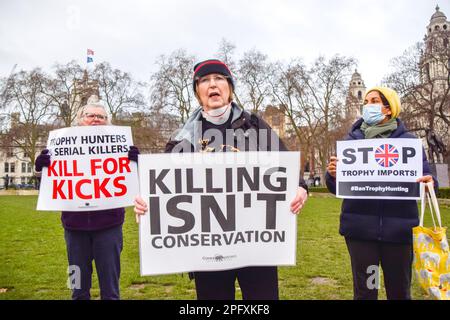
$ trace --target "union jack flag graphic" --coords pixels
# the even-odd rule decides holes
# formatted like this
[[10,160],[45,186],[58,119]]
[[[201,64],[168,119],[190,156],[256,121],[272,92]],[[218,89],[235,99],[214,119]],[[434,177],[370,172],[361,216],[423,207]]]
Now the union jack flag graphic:
[[379,165],[383,166],[384,167],[391,167],[397,163],[399,158],[399,155],[397,150],[393,145],[387,144],[383,144],[376,149],[375,154],[375,159]]

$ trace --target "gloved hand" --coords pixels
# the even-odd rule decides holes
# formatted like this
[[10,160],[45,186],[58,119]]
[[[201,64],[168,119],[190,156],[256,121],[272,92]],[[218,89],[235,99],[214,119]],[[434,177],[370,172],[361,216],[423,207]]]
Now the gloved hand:
[[134,146],[130,146],[130,148],[128,152],[128,156],[129,160],[137,162],[138,160],[138,156],[140,153],[138,148]]
[[50,155],[48,154],[49,150],[47,149],[43,149],[45,150],[42,150],[40,155],[36,158],[35,163],[35,171],[37,172],[41,172],[43,168],[43,167],[47,167],[50,166]]

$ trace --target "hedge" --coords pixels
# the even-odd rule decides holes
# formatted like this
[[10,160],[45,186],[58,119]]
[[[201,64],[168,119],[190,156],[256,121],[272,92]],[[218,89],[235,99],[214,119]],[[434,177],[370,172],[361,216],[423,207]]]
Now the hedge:
[[437,193],[437,197],[443,199],[450,199],[450,188],[448,187],[444,187],[446,188],[439,188],[438,192]]
[[309,192],[316,193],[329,193],[328,189],[325,187],[309,187],[308,190]]
[[[439,188],[438,192],[437,193],[437,197],[443,199],[450,199],[450,188],[448,187],[444,188]],[[309,192],[316,193],[329,193],[328,189],[325,187],[310,187],[309,190]]]

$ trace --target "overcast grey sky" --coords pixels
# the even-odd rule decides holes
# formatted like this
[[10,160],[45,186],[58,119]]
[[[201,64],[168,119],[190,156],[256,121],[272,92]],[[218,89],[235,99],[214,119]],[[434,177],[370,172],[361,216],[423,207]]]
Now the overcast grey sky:
[[94,61],[109,61],[113,66],[132,73],[137,80],[148,81],[151,72],[155,70],[156,57],[183,48],[202,59],[213,57],[222,37],[235,44],[237,57],[247,50],[255,48],[268,55],[271,61],[279,60],[287,61],[295,57],[302,57],[307,64],[320,55],[330,56],[337,54],[355,57],[358,61],[358,70],[362,75],[367,87],[378,84],[388,71],[390,60],[418,41],[422,40],[431,16],[437,4],[446,15],[450,18],[450,0],[246,0],[224,0],[220,1],[192,0],[187,1],[163,0],[121,0],[81,1],[41,0],[0,0],[0,76],[8,76],[14,64],[18,64],[17,70],[40,66],[48,71],[55,62],[65,63],[74,59],[85,65],[87,48],[95,50]]

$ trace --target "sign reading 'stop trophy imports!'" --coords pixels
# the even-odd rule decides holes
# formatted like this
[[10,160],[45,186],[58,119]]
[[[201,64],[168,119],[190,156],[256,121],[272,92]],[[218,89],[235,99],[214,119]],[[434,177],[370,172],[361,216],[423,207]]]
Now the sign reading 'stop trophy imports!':
[[337,141],[337,154],[338,160],[336,174],[336,195],[340,198],[365,198],[372,199],[376,198],[393,199],[420,199],[420,193],[419,184],[415,181],[423,175],[422,143],[419,139],[391,139],[372,139],[341,141]]
[[130,127],[110,126],[80,126],[51,131],[48,138],[47,147],[51,156],[51,162],[49,167],[43,169],[40,189],[37,210],[91,211],[109,209],[133,205],[133,198],[138,192],[137,164],[128,159],[129,146],[133,144]]

